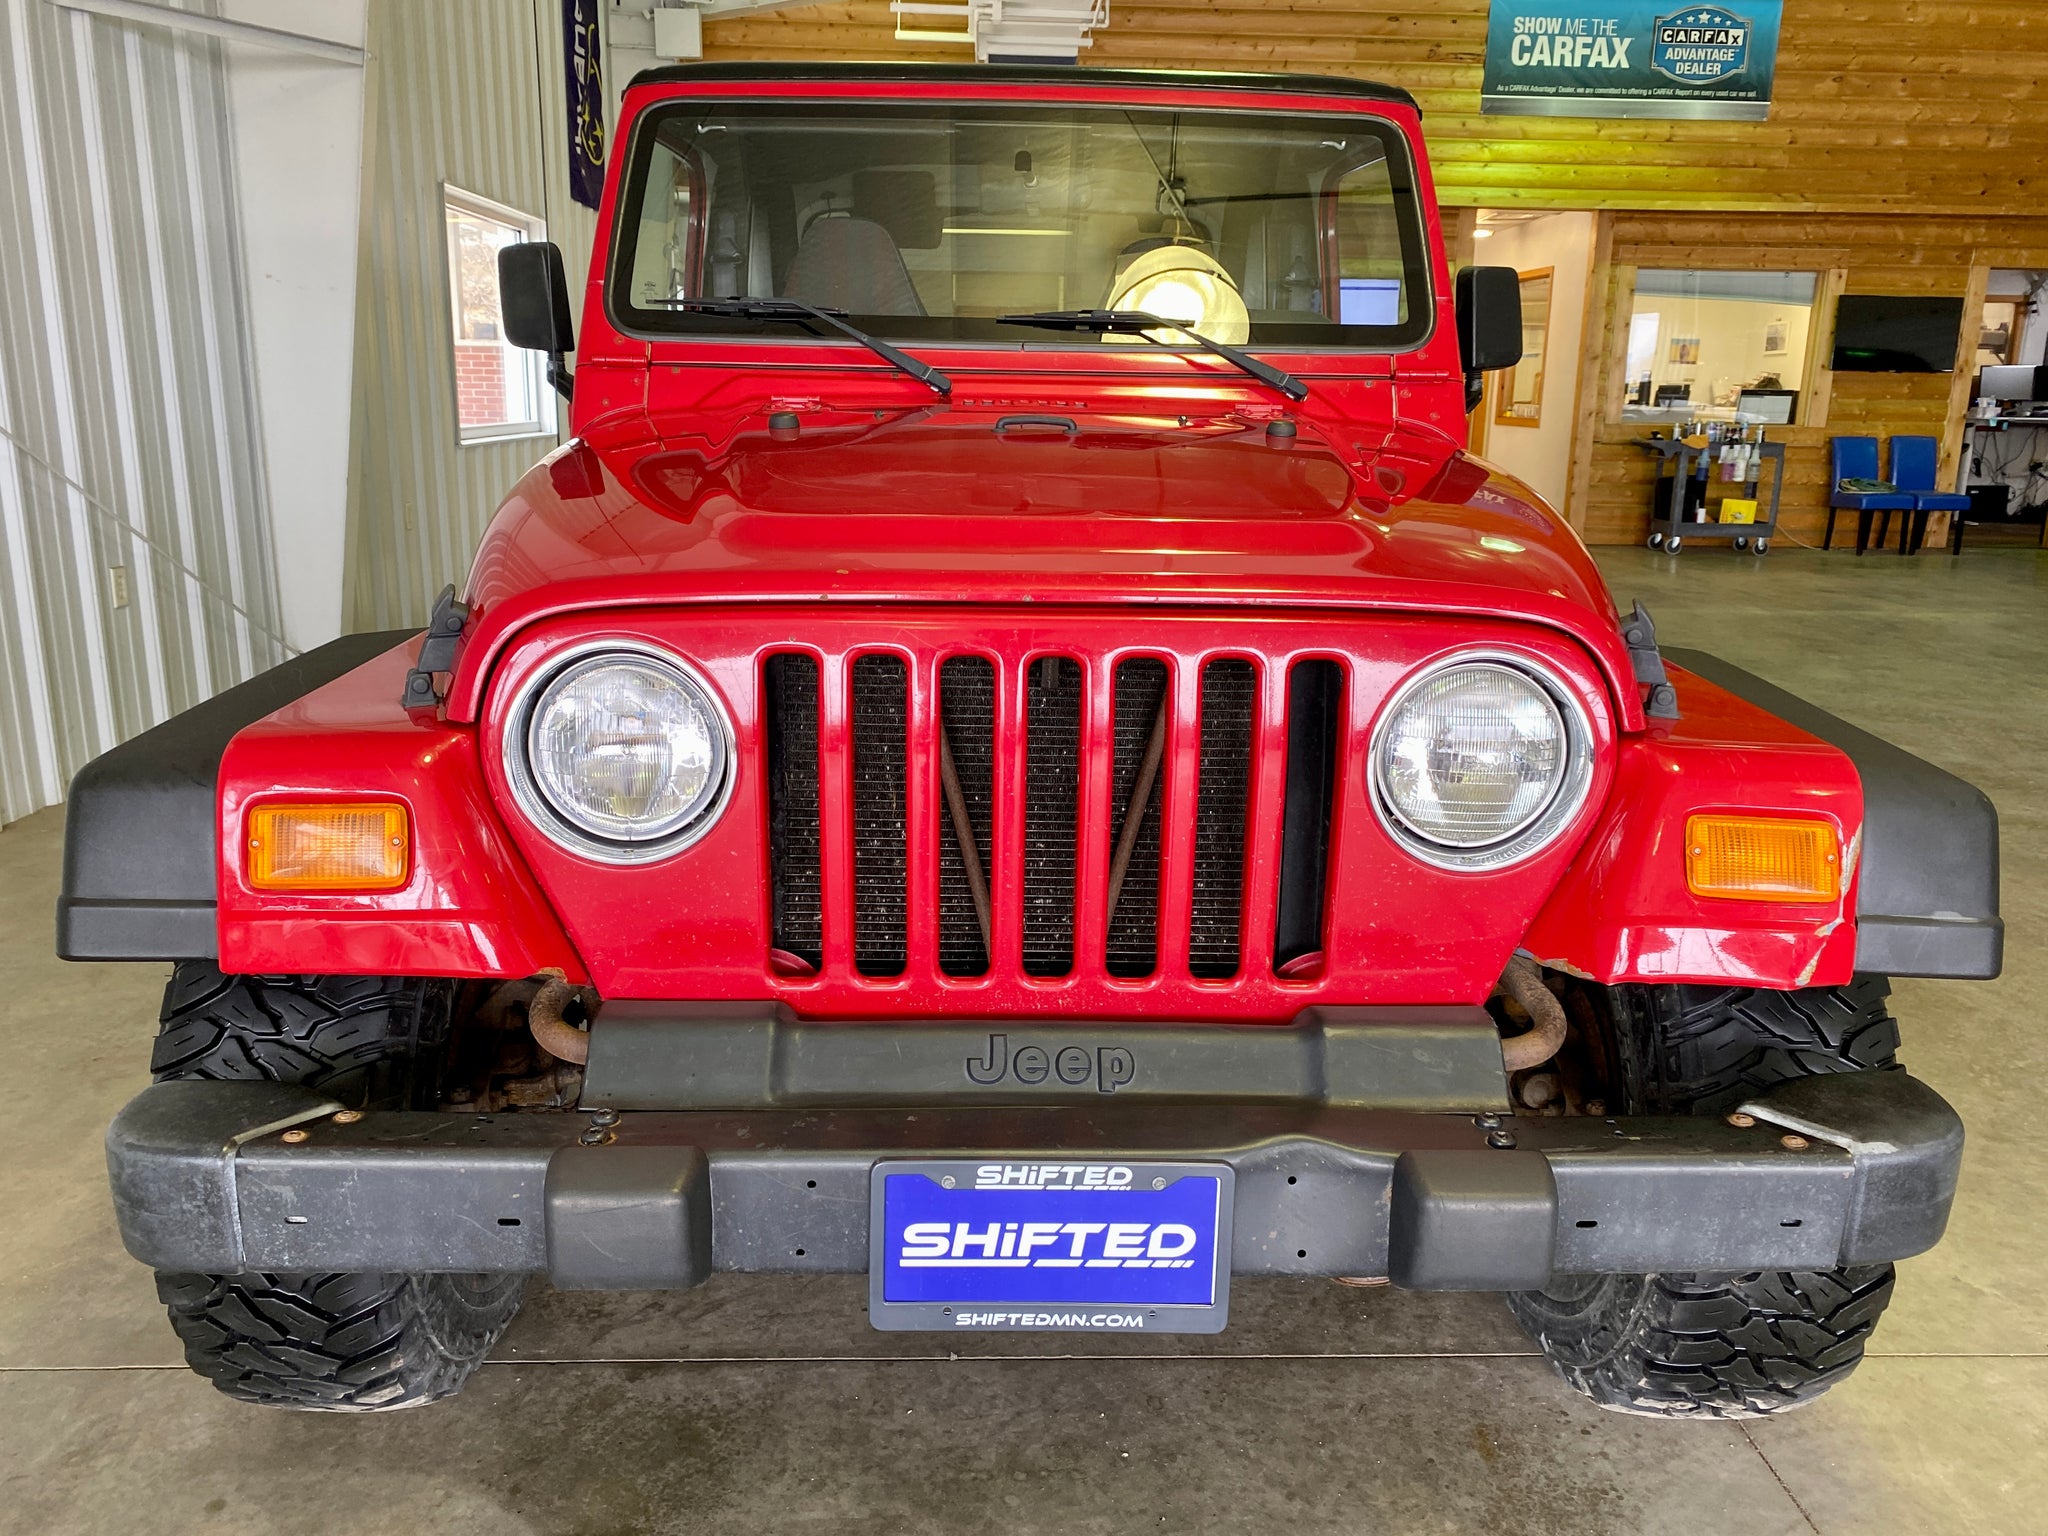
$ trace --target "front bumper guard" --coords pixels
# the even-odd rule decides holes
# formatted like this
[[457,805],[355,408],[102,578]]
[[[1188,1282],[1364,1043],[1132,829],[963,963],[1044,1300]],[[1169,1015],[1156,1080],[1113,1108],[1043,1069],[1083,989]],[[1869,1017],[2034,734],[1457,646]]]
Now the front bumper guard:
[[1777,1086],[1742,1107],[1754,1126],[1691,1117],[1525,1118],[1300,1106],[1206,1104],[1020,1108],[456,1115],[381,1111],[344,1119],[317,1091],[262,1083],[175,1081],[149,1087],[121,1111],[107,1134],[112,1187],[123,1240],[132,1256],[157,1268],[215,1273],[255,1271],[536,1272],[569,1289],[646,1289],[694,1286],[712,1272],[863,1272],[868,1268],[870,1171],[883,1159],[961,1157],[1018,1161],[1219,1161],[1235,1168],[1234,1274],[1382,1276],[1417,1290],[1540,1288],[1553,1274],[1822,1269],[1910,1257],[1940,1239],[1954,1193],[1963,1137],[1961,1122],[1936,1092],[1901,1071],[1873,1071],[1810,1078]]

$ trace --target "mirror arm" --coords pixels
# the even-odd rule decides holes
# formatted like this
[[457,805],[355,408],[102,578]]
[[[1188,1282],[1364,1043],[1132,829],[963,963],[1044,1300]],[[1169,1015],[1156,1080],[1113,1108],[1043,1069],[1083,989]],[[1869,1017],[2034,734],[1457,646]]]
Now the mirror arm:
[[548,353],[547,368],[547,381],[564,401],[573,401],[574,376],[565,363],[565,352],[556,351]]

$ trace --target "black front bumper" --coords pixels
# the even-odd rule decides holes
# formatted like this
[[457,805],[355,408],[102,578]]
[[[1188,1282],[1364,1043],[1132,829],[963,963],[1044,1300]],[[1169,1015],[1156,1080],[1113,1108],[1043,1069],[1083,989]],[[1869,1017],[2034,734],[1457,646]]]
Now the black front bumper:
[[1010,1161],[1218,1161],[1235,1168],[1234,1273],[1381,1276],[1415,1289],[1537,1288],[1554,1274],[1815,1269],[1904,1258],[1933,1246],[1945,1227],[1962,1150],[1962,1124],[1939,1095],[1901,1071],[1849,1073],[1782,1084],[1744,1107],[1754,1126],[1694,1117],[1543,1118],[1242,1104],[572,1113],[483,1116],[376,1112],[343,1121],[317,1091],[257,1083],[169,1082],[148,1088],[120,1113],[107,1135],[112,1187],[125,1246],[156,1268],[221,1273],[252,1271],[546,1272],[562,1288],[635,1289],[694,1286],[711,1272],[865,1272],[869,1261],[869,1183],[876,1163],[896,1158],[987,1157]]

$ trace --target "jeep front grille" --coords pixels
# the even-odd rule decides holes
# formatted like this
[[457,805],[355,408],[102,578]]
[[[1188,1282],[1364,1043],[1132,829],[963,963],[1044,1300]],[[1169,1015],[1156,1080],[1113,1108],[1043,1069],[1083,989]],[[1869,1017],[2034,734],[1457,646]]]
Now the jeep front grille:
[[[761,673],[773,950],[815,971],[824,961],[835,904],[823,888],[838,848],[850,881],[845,900],[853,972],[875,980],[930,973],[964,982],[999,972],[1047,981],[1084,971],[1130,981],[1169,971],[1209,982],[1304,965],[1320,952],[1343,678],[1335,661],[1298,661],[1279,678],[1252,657],[1207,658],[1185,678],[1161,658],[1040,655],[1001,664],[981,654],[925,658],[870,651],[835,669],[845,696],[834,702],[811,654],[771,654]],[[1247,878],[1260,870],[1271,883],[1263,933],[1247,930]],[[1256,804],[1261,748],[1285,754],[1284,774],[1267,776],[1272,803]],[[844,749],[820,751],[844,719]]]

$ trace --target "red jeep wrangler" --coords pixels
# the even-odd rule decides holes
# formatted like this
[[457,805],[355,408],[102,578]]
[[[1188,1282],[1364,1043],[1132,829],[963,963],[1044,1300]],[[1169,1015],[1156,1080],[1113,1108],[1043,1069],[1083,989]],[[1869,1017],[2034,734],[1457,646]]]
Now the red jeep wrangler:
[[1234,1275],[1349,1277],[1415,1288],[1498,1290],[1570,1383],[1606,1407],[1724,1417],[1796,1406],[1853,1369],[1904,1258],[1940,1237],[1956,1180],[1962,1127],[1942,1098],[1897,1068],[1886,976],[1993,977],[2000,963],[1995,812],[1973,788],[1709,656],[1659,651],[1647,614],[1619,613],[1571,529],[1527,490],[1462,452],[1476,379],[1520,355],[1515,274],[1448,265],[1412,100],[1353,80],[1016,68],[702,65],[644,74],[630,89],[576,339],[559,252],[538,243],[504,253],[504,323],[573,401],[574,439],[520,481],[426,631],[338,640],[179,717],[87,767],[72,796],[58,947],[69,958],[174,960],[148,1087],[109,1131],[112,1188],[127,1248],[152,1267],[192,1366],[234,1397],[308,1409],[396,1408],[452,1393],[507,1326],[529,1274],[569,1289],[693,1287],[715,1271],[868,1273],[871,1323],[889,1329],[1219,1330]]

